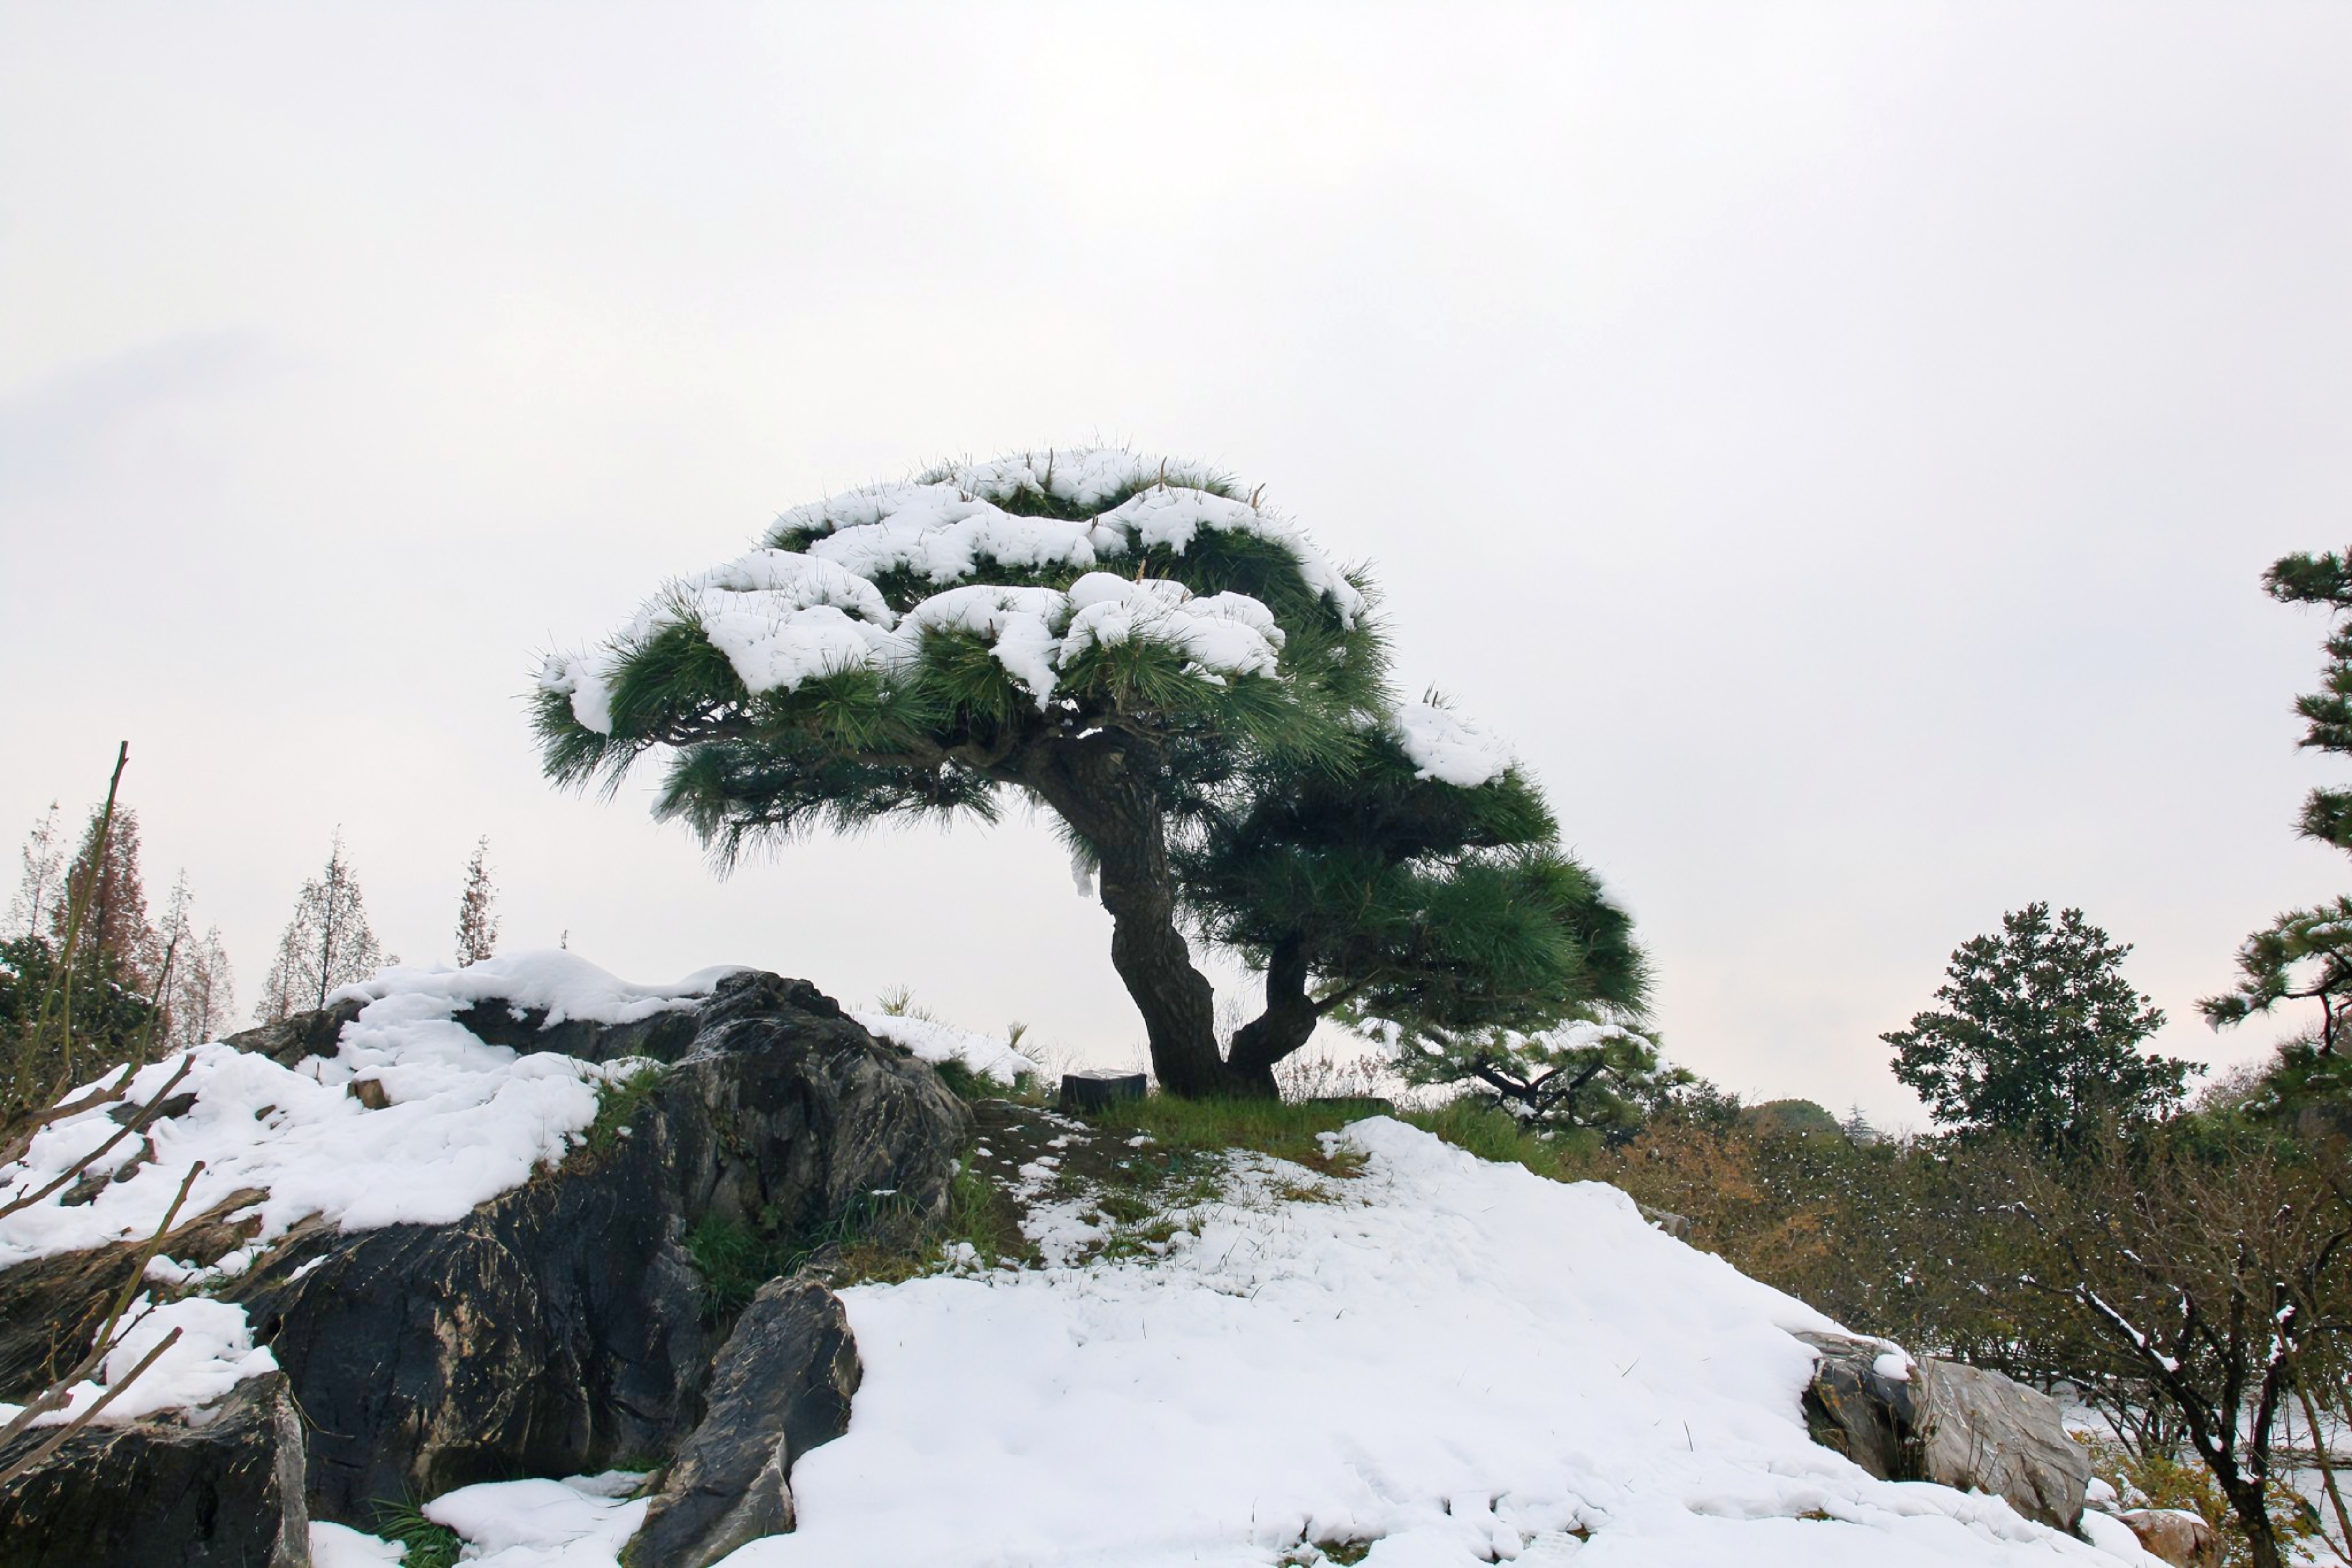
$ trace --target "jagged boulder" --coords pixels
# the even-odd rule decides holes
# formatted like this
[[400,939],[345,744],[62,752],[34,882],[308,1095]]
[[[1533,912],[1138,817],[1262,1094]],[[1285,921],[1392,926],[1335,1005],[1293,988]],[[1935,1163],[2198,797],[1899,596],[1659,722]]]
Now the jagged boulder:
[[[309,1568],[309,1517],[304,1499],[305,1435],[284,1375],[274,1374],[244,1382],[199,1421],[163,1415],[118,1426],[90,1426],[68,1437],[49,1460],[0,1490],[0,1568]],[[0,1450],[0,1471],[54,1436],[55,1431],[36,1427]]]
[[2027,1518],[2071,1531],[2080,1521],[2091,1468],[2086,1450],[2066,1436],[2058,1403],[1997,1373],[1930,1357],[1916,1363],[1922,1384],[1922,1478],[1964,1489],[1977,1489],[2001,1496]]
[[[915,1227],[943,1213],[956,1159],[970,1132],[970,1114],[929,1067],[874,1037],[809,984],[747,971],[728,977],[699,1005],[620,1026],[569,1022],[535,1035],[546,1016],[486,1002],[457,1016],[490,1044],[549,1047],[595,1060],[651,1057],[663,1065],[611,1093],[592,1136],[562,1163],[446,1225],[398,1225],[346,1235],[321,1222],[298,1227],[216,1294],[246,1309],[257,1340],[271,1348],[311,1429],[307,1458],[309,1502],[320,1518],[368,1527],[379,1502],[520,1475],[561,1475],[657,1462],[700,1423],[712,1359],[734,1316],[697,1269],[688,1244],[700,1226],[730,1227],[780,1259],[793,1240],[858,1226]],[[0,1299],[40,1300],[42,1322],[68,1321],[87,1307],[65,1298],[120,1286],[129,1255],[113,1249],[45,1260],[0,1273]],[[228,1041],[289,1064],[333,1050],[338,1014],[293,1019]],[[47,1336],[10,1327],[0,1357],[16,1373],[0,1396],[22,1399],[57,1356]],[[83,1462],[68,1452],[42,1470],[58,1486],[78,1487]]]
[[631,1568],[707,1568],[751,1540],[792,1530],[795,1520],[788,1474],[801,1454],[845,1432],[860,1370],[845,1313],[837,1297],[814,1279],[774,1280],[761,1289],[716,1360],[707,1395],[708,1415],[677,1452],[625,1558]]
[[1874,1476],[1891,1480],[1921,1480],[1999,1495],[2027,1518],[2071,1531],[2081,1519],[2091,1468],[2084,1449],[2066,1437],[2057,1403],[1996,1373],[1931,1358],[1914,1359],[1888,1342],[1808,1332],[1797,1335],[1816,1351],[1816,1368],[1802,1404],[1814,1439],[1844,1454]]
[[1889,1479],[1922,1479],[1916,1436],[1919,1428],[1918,1385],[1908,1378],[1909,1358],[1885,1342],[1805,1331],[1796,1336],[1816,1351],[1815,1373],[1803,1396],[1803,1411],[1812,1439],[1846,1456],[1872,1475]]

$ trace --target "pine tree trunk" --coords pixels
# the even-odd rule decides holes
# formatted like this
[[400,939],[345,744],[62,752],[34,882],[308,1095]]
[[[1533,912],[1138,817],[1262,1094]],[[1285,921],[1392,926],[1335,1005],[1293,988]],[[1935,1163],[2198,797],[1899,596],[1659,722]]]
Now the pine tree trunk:
[[1165,1091],[1191,1099],[1236,1091],[1215,1044],[1213,988],[1193,965],[1188,945],[1175,923],[1174,879],[1169,860],[1164,823],[1147,760],[1129,755],[1130,742],[1098,734],[1087,740],[1039,748],[1024,762],[1021,780],[1084,837],[1097,856],[1099,900],[1114,920],[1111,959],[1145,1023],[1154,1073]]
[[1308,971],[1302,943],[1294,937],[1277,944],[1269,957],[1265,984],[1266,1007],[1260,1016],[1236,1032],[1227,1067],[1231,1092],[1253,1098],[1277,1099],[1280,1093],[1273,1074],[1275,1066],[1307,1043],[1320,1017],[1307,992]]

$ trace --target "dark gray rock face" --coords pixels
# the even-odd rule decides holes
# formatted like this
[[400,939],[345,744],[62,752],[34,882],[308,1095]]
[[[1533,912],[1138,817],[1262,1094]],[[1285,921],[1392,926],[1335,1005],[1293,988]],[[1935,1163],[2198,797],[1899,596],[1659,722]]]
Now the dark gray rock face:
[[[113,1298],[129,1280],[143,1239],[27,1262],[0,1273],[0,1395],[21,1404],[28,1392],[42,1388],[79,1361],[88,1351]],[[177,1225],[163,1245],[165,1255],[201,1266],[212,1263],[255,1235],[259,1224],[253,1218],[233,1221],[226,1216],[262,1194],[249,1191],[234,1195],[211,1212]]]
[[661,1044],[676,1053],[628,1128],[449,1226],[396,1226],[347,1237],[322,1230],[291,1238],[228,1294],[247,1305],[257,1338],[271,1344],[313,1424],[310,1494],[320,1516],[364,1526],[378,1498],[425,1496],[482,1480],[595,1471],[668,1451],[696,1423],[720,1324],[684,1244],[704,1219],[786,1234],[840,1219],[877,1190],[894,1193],[906,1224],[940,1215],[970,1115],[928,1068],[876,1040],[807,983],[743,973],[677,1024],[618,1026],[619,1042],[572,1037],[579,1055],[616,1058]]
[[[198,1425],[162,1416],[117,1426],[89,1426],[69,1437],[50,1460],[0,1491],[0,1568],[309,1568],[309,1518],[303,1500],[304,1432],[282,1375],[274,1374],[241,1384]],[[37,1427],[0,1451],[0,1469],[55,1435]]]
[[1916,1437],[1919,1423],[1917,1384],[1888,1377],[1877,1371],[1877,1361],[1889,1348],[1883,1342],[1810,1331],[1796,1335],[1818,1352],[1814,1376],[1803,1397],[1803,1410],[1813,1440],[1845,1455],[1870,1474],[1886,1479],[1921,1479]]
[[309,1057],[334,1057],[343,1027],[358,1016],[364,1004],[348,1000],[322,1010],[291,1016],[285,1019],[226,1037],[222,1042],[241,1050],[267,1057],[279,1065],[291,1068]]
[[[701,1006],[608,1029],[565,1023],[540,1040],[501,1004],[478,1005],[460,1017],[517,1049],[552,1043],[592,1060],[649,1055],[666,1065],[609,1103],[632,1107],[625,1125],[603,1125],[562,1163],[446,1226],[400,1226],[345,1236],[322,1224],[298,1228],[219,1295],[246,1306],[257,1340],[271,1346],[310,1427],[309,1503],[320,1518],[368,1528],[379,1499],[427,1498],[470,1482],[656,1463],[701,1422],[713,1355],[731,1326],[692,1263],[688,1239],[707,1221],[780,1238],[816,1232],[874,1209],[873,1194],[887,1192],[889,1224],[913,1227],[941,1215],[971,1115],[926,1065],[874,1038],[807,983],[748,972],[728,978]],[[121,1280],[128,1261],[88,1254],[0,1273],[0,1296],[37,1286],[44,1323],[77,1310],[64,1297]],[[289,1020],[230,1042],[291,1061],[333,1048],[332,1014]],[[0,1334],[1,1398],[24,1398],[53,1354],[47,1335]],[[79,1487],[81,1461],[64,1456],[41,1473]]]
[[1844,1454],[1874,1476],[1891,1480],[1920,1480],[2000,1495],[2026,1518],[2072,1531],[2079,1521],[2091,1471],[2084,1449],[2066,1437],[2057,1403],[1996,1373],[1927,1357],[1913,1361],[1906,1379],[1877,1370],[1889,1344],[1828,1334],[1799,1333],[1817,1352],[1815,1374],[1802,1400],[1809,1430],[1816,1441]]
[[845,1433],[861,1370],[840,1300],[814,1279],[796,1279],[768,1283],[743,1313],[715,1364],[707,1394],[708,1416],[680,1447],[627,1555],[632,1568],[707,1568],[752,1539],[790,1531],[795,1523],[788,1473],[801,1454]]

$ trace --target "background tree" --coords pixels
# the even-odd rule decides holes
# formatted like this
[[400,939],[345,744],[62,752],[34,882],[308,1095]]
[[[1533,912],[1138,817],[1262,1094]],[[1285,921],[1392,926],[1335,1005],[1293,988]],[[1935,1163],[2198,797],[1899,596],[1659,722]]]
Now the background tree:
[[[27,911],[47,907],[50,935],[34,930],[0,946],[0,1037],[8,1040],[4,1083],[0,1081],[0,1124],[47,1103],[86,1074],[140,1055],[152,1041],[152,1001],[139,993],[131,965],[152,940],[138,878],[135,821],[120,804],[120,782],[128,762],[128,743],[121,745],[103,804],[94,812],[79,852],[56,892],[27,899]],[[56,841],[53,821],[44,821],[26,856],[27,882],[46,885]],[[115,830],[128,821],[128,840],[118,842]]]
[[338,830],[331,843],[330,858],[319,877],[304,882],[295,912],[281,938],[255,1013],[257,1022],[275,1022],[294,1013],[321,1008],[334,989],[372,977],[383,960],[382,950],[367,921],[362,892],[350,865]]
[[163,1040],[173,1048],[184,1047],[217,1038],[234,1013],[234,979],[217,924],[200,933],[193,924],[193,897],[184,870],[177,878],[158,932],[164,953],[163,973],[155,994],[162,1012],[158,1025]]
[[2146,1121],[2179,1103],[2191,1064],[2141,1053],[2138,1044],[2162,1026],[2165,1016],[2123,978],[2119,966],[2131,947],[2113,942],[2076,910],[2063,910],[2053,924],[2046,902],[2005,914],[2000,935],[1974,937],[1955,951],[1937,996],[1945,1007],[1915,1016],[1908,1027],[1880,1037],[1895,1048],[1895,1076],[1922,1096],[1937,1125],[1958,1130],[2006,1129],[2053,1146],[2076,1140],[2110,1119]]
[[[77,962],[133,990],[149,990],[160,976],[163,946],[149,916],[140,864],[141,835],[136,809],[117,804],[109,820],[94,810],[67,872],[67,882],[84,900]],[[71,912],[66,900],[50,900],[50,935],[61,946]]]
[[[1205,467],[1083,450],[950,467],[786,512],[750,555],[667,587],[603,648],[547,660],[537,717],[549,773],[561,783],[617,782],[649,750],[671,753],[657,812],[689,823],[726,866],[751,844],[810,830],[929,815],[993,818],[1009,791],[1043,802],[1063,824],[1112,920],[1111,960],[1142,1016],[1160,1083],[1178,1094],[1272,1093],[1271,1067],[1313,1030],[1308,1012],[1343,994],[1370,1016],[1383,982],[1358,965],[1399,952],[1392,931],[1356,942],[1265,929],[1234,937],[1267,968],[1268,1016],[1236,1035],[1239,1063],[1220,1054],[1212,985],[1194,964],[1184,928],[1221,934],[1228,900],[1182,880],[1206,837],[1259,818],[1259,806],[1322,784],[1335,801],[1392,743],[1419,776],[1461,793],[1507,786],[1510,760],[1482,736],[1399,707],[1386,683],[1387,655],[1360,576],[1337,570],[1297,531]],[[1419,994],[1475,995],[1476,975],[1391,989],[1401,1009]],[[1471,881],[1497,886],[1484,850],[1465,846]],[[1259,856],[1321,855],[1320,841],[1276,847]]]
[[20,852],[21,868],[18,888],[12,900],[5,930],[0,930],[0,936],[13,939],[39,933],[47,930],[51,904],[60,899],[64,868],[64,850],[58,803],[53,801],[27,835]]
[[175,1049],[219,1038],[236,1015],[234,973],[218,925],[212,925],[184,946],[174,970],[173,1007],[165,1023],[165,1041]]
[[[2017,1163],[2018,1206],[2049,1249],[2015,1285],[2062,1298],[2122,1373],[2176,1418],[2186,1447],[2205,1465],[2236,1517],[2254,1568],[2278,1568],[2285,1560],[2277,1505],[2294,1495],[2280,1486],[2278,1446],[2298,1408],[2314,1432],[2339,1431],[2352,1406],[2345,1393],[2345,1349],[2352,1326],[2352,1198],[2342,1176],[2347,1152],[2340,1141],[2309,1150],[2270,1138],[2236,1139],[2225,1149],[2173,1135],[2105,1148],[2099,1158],[2052,1168]],[[2341,1504],[2332,1465],[2320,1454],[2332,1501]],[[2352,1551],[2352,1518],[2336,1518]]]
[[[2269,928],[2250,936],[2238,953],[2239,983],[2233,991],[2200,1001],[2200,1011],[2217,1030],[2292,1001],[2318,1001],[2322,1016],[2317,1043],[2323,1055],[2334,1056],[2352,998],[2352,900],[2340,898],[2326,905],[2282,913]],[[2264,590],[2281,603],[2325,605],[2334,619],[2324,647],[2328,658],[2321,691],[2298,697],[2295,709],[2307,724],[2301,746],[2341,754],[2352,753],[2352,569],[2345,554],[2295,553],[2278,560],[2263,575]],[[2322,786],[2309,792],[2298,826],[2301,835],[2352,854],[2352,791]]]
[[479,839],[468,866],[461,894],[456,930],[457,963],[460,968],[493,956],[498,935],[499,921],[493,909],[497,892],[487,868],[487,836]]

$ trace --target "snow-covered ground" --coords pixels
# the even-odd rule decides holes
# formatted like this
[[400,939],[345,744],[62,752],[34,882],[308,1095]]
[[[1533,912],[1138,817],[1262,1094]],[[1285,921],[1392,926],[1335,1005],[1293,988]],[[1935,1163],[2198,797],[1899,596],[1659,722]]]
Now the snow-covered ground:
[[[1372,1568],[1433,1568],[1505,1560],[1631,1568],[2152,1562],[2125,1540],[2109,1553],[2023,1520],[1996,1498],[1877,1481],[1807,1438],[1798,1409],[1811,1356],[1787,1331],[1835,1327],[1811,1310],[1652,1229],[1613,1188],[1559,1184],[1471,1157],[1398,1121],[1374,1118],[1336,1135],[1366,1158],[1361,1174],[1339,1180],[1258,1156],[1236,1159],[1225,1199],[1192,1210],[1163,1257],[1063,1263],[1089,1252],[1085,1198],[1039,1205],[1029,1226],[1050,1260],[1043,1268],[964,1271],[844,1292],[866,1370],[846,1437],[803,1456],[793,1476],[801,1529],[740,1549],[727,1568],[825,1568],[918,1562],[929,1568],[1127,1568],[1316,1562],[1319,1544],[1369,1543]],[[537,1483],[471,1488],[426,1510],[480,1540],[494,1568],[608,1568],[625,1503]],[[502,1510],[507,1496],[550,1522],[538,1533]],[[1027,1184],[1042,1194],[1054,1173],[1039,1161]]]
[[[1232,1158],[1223,1196],[1165,1216],[1147,1248],[1114,1247],[1087,1194],[1060,1192],[1058,1158],[1087,1133],[1074,1123],[1016,1168],[1042,1266],[985,1269],[972,1258],[928,1278],[844,1292],[866,1372],[845,1437],[805,1455],[793,1476],[802,1528],[735,1552],[730,1568],[1271,1565],[1354,1544],[1378,1568],[1514,1560],[1611,1565],[2016,1564],[2115,1559],[2019,1517],[2000,1500],[1875,1480],[1806,1437],[1798,1404],[1811,1356],[1789,1331],[1835,1327],[1815,1311],[1650,1228],[1614,1188],[1556,1184],[1474,1157],[1380,1117],[1329,1136],[1362,1159],[1347,1178],[1254,1155]],[[571,954],[534,953],[455,971],[394,970],[352,993],[368,1003],[334,1055],[289,1068],[222,1046],[198,1047],[186,1062],[194,1103],[109,1156],[119,1174],[89,1203],[48,1198],[0,1220],[0,1264],[152,1232],[193,1162],[205,1161],[186,1213],[255,1189],[261,1246],[311,1215],[351,1228],[455,1218],[562,1154],[591,1122],[604,1067],[483,1045],[451,1018],[484,997],[616,1022],[695,1003],[724,970],[663,986],[627,985]],[[645,1509],[621,1477],[473,1486],[425,1504],[487,1568],[610,1568]],[[205,1404],[273,1363],[235,1308],[204,1299],[205,1273],[159,1259],[154,1279],[195,1293],[150,1313],[105,1373],[179,1326],[183,1342],[107,1415]],[[0,1181],[0,1198],[37,1191],[116,1130],[103,1107],[58,1123]],[[917,1053],[1003,1073],[1026,1067],[999,1041],[915,1019],[860,1016]],[[320,1527],[322,1568],[385,1561],[388,1549],[352,1531]],[[175,1056],[138,1074],[131,1100],[153,1095],[184,1063]],[[383,1085],[374,1110],[346,1088],[364,1077]]]

